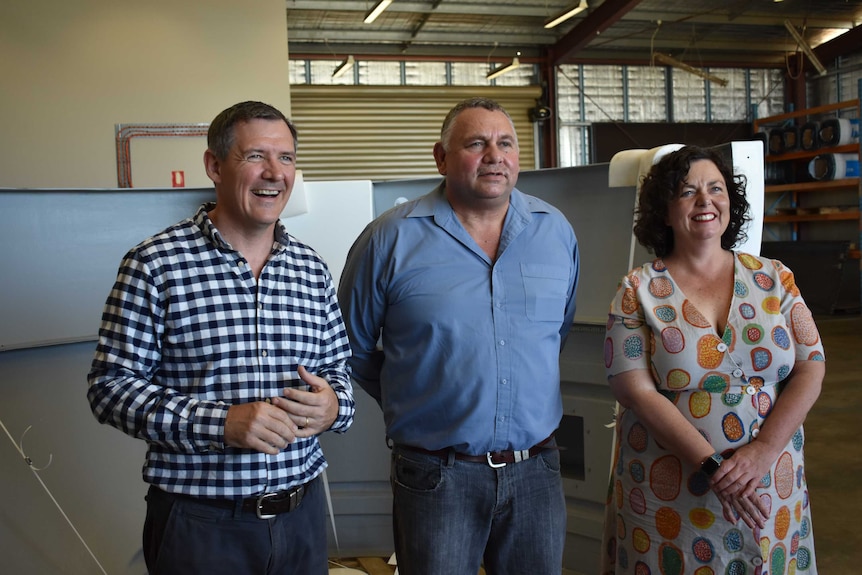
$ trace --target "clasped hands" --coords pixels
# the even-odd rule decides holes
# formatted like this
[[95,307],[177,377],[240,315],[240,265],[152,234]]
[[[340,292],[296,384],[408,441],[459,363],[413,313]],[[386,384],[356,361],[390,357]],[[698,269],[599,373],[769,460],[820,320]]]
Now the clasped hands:
[[731,458],[726,459],[710,481],[711,488],[720,500],[726,519],[734,523],[738,515],[749,528],[764,528],[771,511],[771,505],[765,498],[761,498],[756,489],[768,471],[772,459],[755,441],[738,449]]
[[225,423],[225,444],[233,447],[246,448],[273,455],[278,453],[299,438],[308,438],[327,430],[336,419],[338,412],[338,400],[334,391],[326,380],[307,371],[304,367],[300,366],[297,370],[301,380],[309,386],[309,391],[292,388],[284,388],[282,396],[263,401],[231,405]]

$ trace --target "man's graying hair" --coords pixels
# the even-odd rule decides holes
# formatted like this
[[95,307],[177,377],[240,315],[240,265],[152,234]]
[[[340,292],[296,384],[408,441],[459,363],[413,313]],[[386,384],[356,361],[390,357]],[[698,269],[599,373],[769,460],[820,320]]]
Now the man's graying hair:
[[234,105],[219,113],[209,126],[207,138],[207,145],[218,160],[225,160],[234,142],[234,128],[236,124],[257,119],[273,121],[283,121],[288,127],[294,139],[294,145],[298,145],[297,132],[295,127],[279,110],[272,106],[261,102],[253,101],[245,101]]
[[449,112],[444,120],[441,131],[441,136],[440,140],[444,150],[448,150],[452,131],[455,118],[462,112],[467,109],[476,108],[483,108],[489,111],[498,111],[503,113],[508,119],[512,127],[512,131],[517,145],[517,136],[512,119],[508,112],[498,103],[490,98],[480,97],[474,97],[462,101],[455,105]]

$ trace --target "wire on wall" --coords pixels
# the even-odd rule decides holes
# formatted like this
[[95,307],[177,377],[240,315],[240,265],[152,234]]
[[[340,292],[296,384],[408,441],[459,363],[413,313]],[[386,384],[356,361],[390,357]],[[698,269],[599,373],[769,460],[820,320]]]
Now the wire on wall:
[[138,137],[174,137],[207,136],[209,123],[198,123],[194,124],[115,124],[115,137],[117,157],[118,188],[133,188],[131,168],[131,139]]

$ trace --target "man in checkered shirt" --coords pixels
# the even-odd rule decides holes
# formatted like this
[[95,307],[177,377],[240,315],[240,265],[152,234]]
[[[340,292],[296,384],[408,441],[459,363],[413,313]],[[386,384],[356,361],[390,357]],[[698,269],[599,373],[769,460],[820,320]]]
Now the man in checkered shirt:
[[210,125],[204,165],[215,186],[216,203],[203,205],[196,214],[135,246],[125,256],[104,310],[96,353],[89,376],[88,398],[96,418],[148,443],[143,478],[149,485],[143,547],[149,575],[255,573],[311,575],[327,573],[327,538],[321,473],[327,465],[316,435],[328,430],[344,433],[354,420],[354,402],[347,363],[350,351],[330,272],[317,253],[288,234],[279,217],[289,198],[295,178],[296,129],[279,110],[259,102],[242,102],[220,113]]

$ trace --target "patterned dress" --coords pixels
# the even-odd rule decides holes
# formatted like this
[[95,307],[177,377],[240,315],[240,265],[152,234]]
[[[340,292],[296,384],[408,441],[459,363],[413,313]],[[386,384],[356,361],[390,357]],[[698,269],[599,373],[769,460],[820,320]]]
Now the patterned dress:
[[[608,377],[633,369],[650,369],[660,392],[670,399],[698,431],[725,457],[756,438],[796,360],[824,360],[823,348],[815,323],[795,284],[793,273],[778,261],[735,252],[734,293],[725,330],[721,337],[678,287],[660,258],[627,274],[611,306],[604,351]],[[765,528],[748,528],[741,519],[727,518],[705,475],[659,445],[630,409],[619,409],[614,457],[604,529],[602,573],[649,575],[816,575],[813,535],[803,457],[804,429],[797,431],[763,479],[757,490],[772,511]]]

